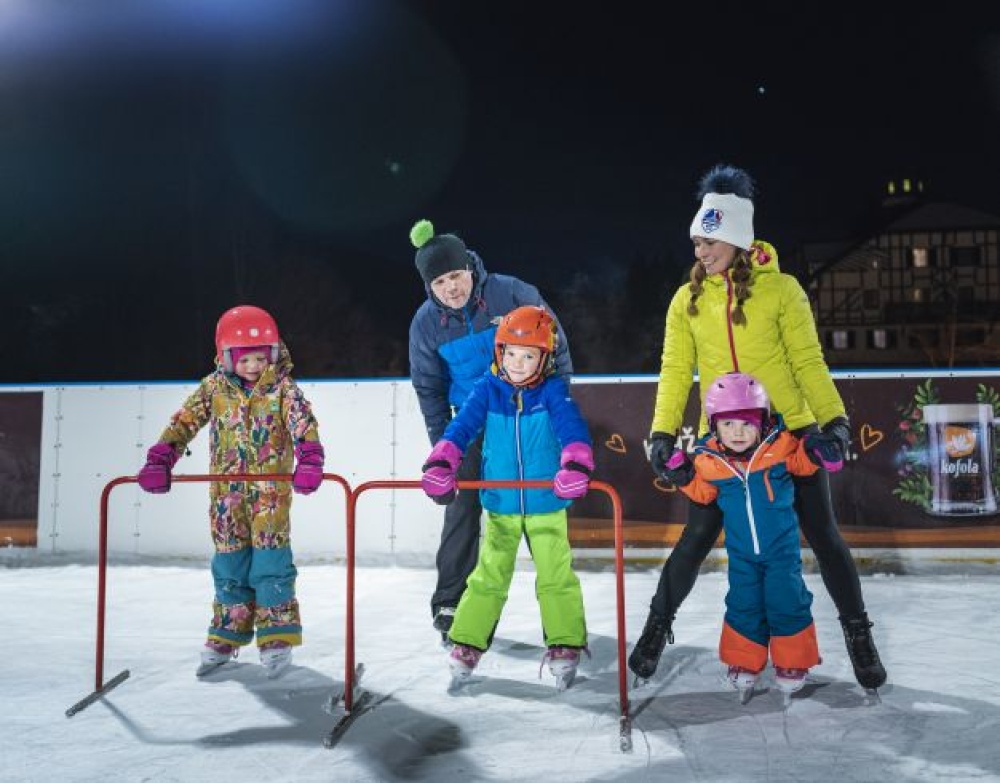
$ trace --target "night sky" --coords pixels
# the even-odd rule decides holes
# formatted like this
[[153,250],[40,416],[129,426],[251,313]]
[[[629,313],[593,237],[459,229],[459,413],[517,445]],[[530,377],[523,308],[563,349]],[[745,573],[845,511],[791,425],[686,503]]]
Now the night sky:
[[[1000,215],[1000,26],[988,3],[954,4],[922,17],[902,2],[761,11],[762,4],[648,4],[355,0],[243,0],[93,0],[81,11],[51,1],[0,5],[0,232],[14,348],[0,370],[0,381],[190,379],[210,370],[215,319],[227,307],[248,300],[273,310],[305,376],[406,375],[406,324],[423,295],[406,234],[417,217],[461,234],[492,270],[516,274],[539,284],[547,298],[570,309],[565,290],[582,276],[611,290],[638,267],[650,274],[649,296],[636,309],[661,312],[690,260],[688,233],[698,176],[718,161],[744,166],[757,180],[756,234],[776,243],[788,270],[801,242],[848,238],[872,223],[886,181],[907,176],[923,182],[928,200],[952,201]],[[592,360],[591,369],[646,371],[626,358],[616,367]],[[574,349],[587,368],[586,347]]]

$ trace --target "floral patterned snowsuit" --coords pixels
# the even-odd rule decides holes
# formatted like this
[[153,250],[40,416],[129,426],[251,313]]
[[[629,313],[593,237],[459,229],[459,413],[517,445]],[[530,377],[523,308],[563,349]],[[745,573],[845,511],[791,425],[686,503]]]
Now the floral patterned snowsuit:
[[[262,481],[214,483],[210,485],[210,525],[215,551],[211,566],[215,589],[212,620],[208,630],[208,640],[243,646],[251,642],[256,627],[257,645],[278,641],[300,646],[302,640],[301,621],[295,590],[296,570],[290,545],[291,486],[289,482]],[[219,366],[204,379],[173,416],[159,440],[172,444],[181,453],[206,423],[210,428],[210,472],[214,474],[238,473],[257,474],[291,473],[296,443],[318,440],[318,427],[310,405],[290,374],[292,365],[287,348],[281,344],[278,361],[268,366],[252,390],[245,390],[239,379]]]

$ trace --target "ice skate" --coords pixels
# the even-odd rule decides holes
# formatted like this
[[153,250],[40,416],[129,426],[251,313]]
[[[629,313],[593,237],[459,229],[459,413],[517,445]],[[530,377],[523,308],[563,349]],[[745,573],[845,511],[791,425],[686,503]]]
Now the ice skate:
[[805,683],[808,669],[803,669],[787,668],[775,666],[775,682],[776,686],[782,694],[783,698],[783,706],[787,709],[791,704],[791,700],[792,694],[801,690]]
[[455,691],[469,680],[484,652],[472,646],[460,643],[452,645],[448,658],[449,667],[452,678],[449,688],[449,692]]
[[666,643],[673,644],[674,640],[672,629],[673,617],[664,617],[651,610],[648,616],[643,630],[628,659],[628,665],[635,676],[633,686],[637,687],[650,678],[655,672]]
[[[542,665],[548,662],[550,673],[555,677],[557,689],[563,691],[569,688],[574,682],[580,659],[580,649],[571,647],[557,645],[549,647],[542,660]],[[541,678],[541,666],[539,675]]]
[[237,657],[239,648],[230,644],[214,641],[208,641],[202,649],[201,654],[201,662],[196,671],[196,676],[200,678],[216,670],[224,664]]
[[755,688],[759,674],[743,667],[732,665],[728,667],[726,679],[729,686],[738,691],[740,703],[745,705],[750,701],[755,692]]
[[855,617],[840,618],[850,659],[858,682],[870,695],[877,697],[876,689],[882,686],[888,677],[882,664],[871,633],[872,623],[868,618],[867,613]]
[[272,642],[260,647],[260,659],[268,679],[275,679],[282,675],[290,666],[292,658],[292,646],[283,642]]
[[432,622],[434,628],[440,632],[441,636],[441,646],[446,649],[452,649],[453,643],[450,638],[449,633],[453,623],[456,608],[449,606],[440,606],[437,611]]

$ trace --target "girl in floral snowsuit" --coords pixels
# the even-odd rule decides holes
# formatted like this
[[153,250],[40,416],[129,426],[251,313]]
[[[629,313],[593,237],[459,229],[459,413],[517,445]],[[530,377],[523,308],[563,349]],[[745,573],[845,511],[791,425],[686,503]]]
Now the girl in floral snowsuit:
[[216,329],[217,367],[184,402],[149,453],[137,481],[149,493],[169,492],[171,469],[190,442],[207,423],[210,428],[210,471],[214,474],[288,474],[296,462],[292,483],[272,481],[211,483],[210,524],[215,551],[211,566],[215,589],[212,619],[197,676],[203,676],[231,659],[256,636],[262,663],[271,677],[279,675],[291,662],[291,648],[302,643],[299,608],[295,593],[296,570],[290,545],[291,490],[308,495],[321,484],[324,456],[311,406],[291,376],[292,362],[271,315],[257,307],[239,305],[222,315]]

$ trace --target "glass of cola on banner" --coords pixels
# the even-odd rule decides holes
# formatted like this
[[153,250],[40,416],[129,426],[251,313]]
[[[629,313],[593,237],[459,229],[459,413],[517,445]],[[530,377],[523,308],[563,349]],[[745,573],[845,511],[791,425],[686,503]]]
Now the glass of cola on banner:
[[939,515],[972,515],[997,513],[996,496],[992,481],[994,443],[994,419],[992,406],[988,404],[933,404],[923,406],[923,419],[927,426],[929,438],[928,461],[932,487],[931,513]]

